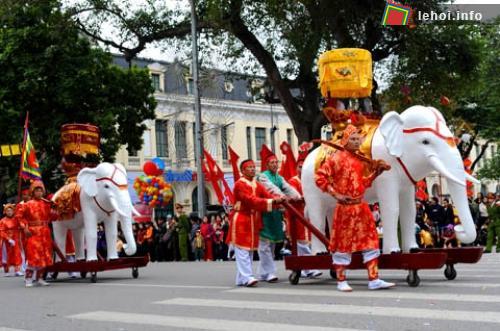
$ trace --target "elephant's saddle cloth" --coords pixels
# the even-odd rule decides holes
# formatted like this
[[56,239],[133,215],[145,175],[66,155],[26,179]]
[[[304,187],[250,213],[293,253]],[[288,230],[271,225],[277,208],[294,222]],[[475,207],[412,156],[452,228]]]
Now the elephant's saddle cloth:
[[74,218],[76,212],[81,211],[80,198],[80,187],[76,181],[71,181],[66,184],[57,191],[52,199],[54,203],[57,212],[59,216],[58,219],[59,221],[66,220],[70,220]]
[[[360,153],[370,158],[372,157],[371,150],[373,137],[375,132],[379,125],[381,119],[367,119],[363,125],[361,126],[362,130],[362,134],[364,135],[364,140],[360,148]],[[318,153],[316,157],[315,164],[315,171],[319,168],[328,157],[332,155],[337,151],[335,148],[322,144]],[[339,144],[343,134],[343,131],[338,131],[333,134],[331,141],[334,143]]]

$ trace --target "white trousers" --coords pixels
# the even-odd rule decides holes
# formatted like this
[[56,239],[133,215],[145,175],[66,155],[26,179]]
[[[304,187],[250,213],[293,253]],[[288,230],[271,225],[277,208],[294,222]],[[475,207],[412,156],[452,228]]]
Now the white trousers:
[[245,250],[234,246],[236,265],[237,269],[236,278],[236,286],[246,285],[250,280],[254,279],[252,265],[253,255],[253,251]]
[[[334,264],[339,265],[349,265],[351,262],[352,253],[347,253],[335,252],[334,254],[333,252],[332,260]],[[373,250],[368,250],[362,251],[363,259],[363,263],[366,263],[380,256],[380,250],[376,249],[371,249]]]
[[265,239],[260,238],[259,243],[258,251],[259,257],[259,261],[258,274],[261,279],[267,279],[271,275],[276,275],[276,268],[274,260],[274,256],[275,244]]

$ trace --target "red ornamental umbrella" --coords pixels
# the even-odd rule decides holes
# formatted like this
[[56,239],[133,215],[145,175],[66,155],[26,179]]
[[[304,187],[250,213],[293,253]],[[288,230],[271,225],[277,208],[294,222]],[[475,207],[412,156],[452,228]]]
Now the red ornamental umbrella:
[[135,209],[142,215],[140,216],[135,216],[134,214],[133,218],[136,223],[144,223],[151,222],[152,220],[153,212],[153,208],[149,207],[148,205],[142,204],[136,204],[138,205],[134,205]]

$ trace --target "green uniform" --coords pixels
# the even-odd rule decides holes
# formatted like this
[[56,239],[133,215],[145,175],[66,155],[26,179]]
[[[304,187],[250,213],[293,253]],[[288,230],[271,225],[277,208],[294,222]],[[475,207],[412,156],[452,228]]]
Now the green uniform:
[[[263,223],[263,227],[260,232],[260,237],[275,243],[284,241],[283,222],[283,212],[278,210],[274,210],[271,212],[262,213]],[[271,194],[291,196],[295,198],[300,196],[284,179],[283,177],[276,173],[275,174],[268,170],[260,173],[259,180]]]
[[178,222],[177,227],[179,243],[179,251],[181,258],[182,261],[188,261],[188,235],[190,232],[190,223],[187,216],[183,214],[178,217]]
[[488,213],[490,221],[488,228],[487,238],[487,242],[485,250],[487,252],[491,252],[493,246],[495,242],[496,237],[496,252],[500,254],[500,207],[496,206],[488,208]]

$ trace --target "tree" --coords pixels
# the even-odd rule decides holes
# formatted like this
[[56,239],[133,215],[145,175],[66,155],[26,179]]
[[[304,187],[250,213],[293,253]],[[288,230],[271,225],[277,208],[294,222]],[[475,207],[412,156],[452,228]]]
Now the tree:
[[[0,5],[0,77],[0,130],[2,134],[2,143],[20,143],[22,139],[22,128],[26,112],[30,113],[30,135],[36,149],[44,179],[51,190],[61,183],[48,180],[59,174],[58,165],[61,160],[60,151],[60,128],[62,124],[77,122],[97,124],[101,131],[101,156],[103,161],[112,161],[120,146],[127,144],[129,149],[141,149],[142,135],[145,129],[144,120],[154,118],[155,101],[153,95],[154,91],[147,70],[135,68],[125,69],[113,65],[111,55],[100,48],[93,45],[81,35],[74,22],[62,10],[58,1],[29,1],[3,0]],[[14,182],[19,163],[17,159],[0,158],[0,167],[6,169]],[[14,193],[15,185],[10,185],[10,194]]]
[[487,160],[485,166],[481,168],[478,172],[479,178],[483,179],[487,179],[499,181],[500,179],[500,153],[495,154],[491,159]]
[[[446,72],[452,65],[441,57],[448,51],[455,53],[453,64],[467,64],[453,67],[453,76],[439,81],[451,87],[455,82],[467,80],[472,76],[477,62],[475,42],[469,42],[472,32],[469,28],[462,31],[458,24],[444,29],[417,29],[410,30],[406,27],[384,27],[380,24],[386,1],[356,0],[265,0],[261,1],[241,0],[200,0],[197,7],[202,40],[225,57],[232,59],[242,59],[253,58],[265,74],[272,93],[268,94],[268,102],[280,102],[289,116],[300,142],[318,137],[326,120],[321,111],[321,99],[317,85],[316,62],[320,53],[328,49],[346,47],[360,47],[370,50],[375,63],[395,57],[410,70],[416,63],[421,68],[439,65],[438,72]],[[121,6],[110,0],[82,0],[79,6],[71,10],[83,32],[105,44],[120,49],[130,60],[153,41],[169,41],[175,45],[189,33],[189,14],[179,8],[172,8],[150,0],[134,11],[130,11],[130,1]],[[448,42],[439,54],[431,57],[432,62],[425,57],[415,56],[415,44],[430,52],[434,52],[435,40],[444,39],[455,35],[458,44]],[[116,39],[108,39],[100,33],[101,22],[114,22],[118,32]],[[411,2],[415,9],[426,10],[438,10],[439,0]],[[372,102],[375,108],[380,108],[376,88],[372,94]],[[422,79],[432,82],[434,74]],[[430,74],[431,69],[416,73]]]

